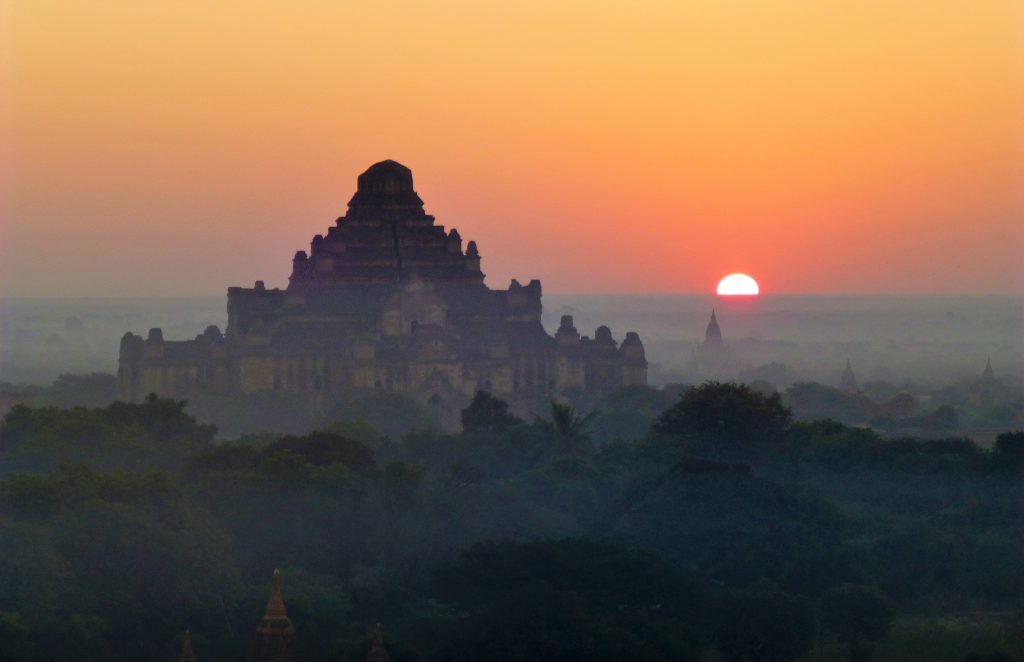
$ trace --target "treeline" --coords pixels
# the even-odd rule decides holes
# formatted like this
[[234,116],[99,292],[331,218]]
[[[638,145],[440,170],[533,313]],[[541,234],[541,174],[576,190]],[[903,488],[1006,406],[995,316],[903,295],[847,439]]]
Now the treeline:
[[757,393],[742,385],[708,383],[665,399],[665,393],[632,388],[607,398],[602,412],[556,403],[532,421],[519,420],[500,399],[481,392],[463,413],[464,432],[449,435],[427,430],[395,438],[351,416],[305,435],[256,435],[223,442],[190,415],[184,403],[158,399],[91,409],[15,408],[0,426],[0,659],[175,660],[187,627],[201,660],[240,660],[263,610],[271,569],[281,567],[285,600],[308,660],[365,659],[373,623],[382,622],[392,659],[797,660],[1009,660],[1024,648],[1024,571],[1024,432],[1005,432],[990,451],[963,440],[883,439],[871,430],[828,421],[796,422],[777,396]]

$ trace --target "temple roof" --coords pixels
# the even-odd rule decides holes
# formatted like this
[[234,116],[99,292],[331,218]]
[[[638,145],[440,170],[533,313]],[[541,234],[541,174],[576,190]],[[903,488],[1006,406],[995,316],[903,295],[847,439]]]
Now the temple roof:
[[372,165],[358,177],[357,191],[349,202],[349,217],[363,217],[378,216],[386,212],[408,214],[419,216],[424,215],[422,200],[414,190],[412,172],[409,168],[393,160],[385,160]]

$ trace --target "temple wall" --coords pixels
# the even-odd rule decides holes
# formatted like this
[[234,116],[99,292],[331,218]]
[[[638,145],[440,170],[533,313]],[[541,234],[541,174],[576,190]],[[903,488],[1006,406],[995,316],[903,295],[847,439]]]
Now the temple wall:
[[554,361],[555,391],[566,392],[585,389],[586,383],[586,364],[581,358],[559,354]]
[[647,367],[646,363],[631,363],[624,364],[622,371],[622,386],[628,386],[647,385]]
[[274,390],[276,377],[279,381],[277,383],[279,389],[284,382],[280,375],[280,359],[265,356],[243,357],[237,361],[239,387],[242,393],[249,394],[263,390]]
[[621,362],[606,359],[587,362],[585,373],[586,391],[594,393],[611,390],[623,384],[623,372]]

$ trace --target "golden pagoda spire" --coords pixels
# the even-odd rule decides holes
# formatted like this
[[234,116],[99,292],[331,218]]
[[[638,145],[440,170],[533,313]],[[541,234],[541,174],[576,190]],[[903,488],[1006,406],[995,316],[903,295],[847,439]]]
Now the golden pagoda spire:
[[272,581],[271,594],[268,601],[265,614],[257,628],[257,634],[271,635],[275,637],[283,635],[294,635],[295,629],[287,615],[281,592],[280,579],[280,571],[275,569]]
[[367,657],[367,662],[390,662],[390,657],[384,647],[381,624],[377,623],[374,629],[372,645]]
[[271,594],[267,604],[265,618],[287,618],[286,610],[284,604],[281,592],[280,583],[280,571],[276,568],[273,574]]
[[281,592],[280,579],[280,572],[275,569],[273,577],[270,597],[268,601],[265,614],[258,626],[247,658],[249,662],[301,662],[302,656],[294,627],[287,615]]
[[196,658],[193,651],[190,630],[186,628],[184,639],[183,647],[179,662],[196,662]]

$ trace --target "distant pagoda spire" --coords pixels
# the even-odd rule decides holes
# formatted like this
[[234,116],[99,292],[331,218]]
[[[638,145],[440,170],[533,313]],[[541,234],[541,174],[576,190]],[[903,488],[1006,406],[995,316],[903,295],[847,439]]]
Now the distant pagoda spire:
[[265,615],[258,625],[254,639],[249,651],[248,662],[301,662],[302,660],[295,629],[287,615],[280,588],[280,570],[274,570],[270,597],[267,604]]
[[193,650],[190,629],[185,631],[184,641],[181,655],[178,662],[196,662],[196,658]]
[[367,662],[390,662],[390,658],[384,646],[383,642],[382,629],[380,623],[377,623],[374,629],[372,645],[367,657]]
[[280,571],[275,569],[273,574],[271,594],[266,609],[265,619],[287,619],[286,609],[284,605],[280,587]]
[[994,371],[991,364],[991,359],[989,355],[987,359],[986,365],[983,372],[983,379],[986,381],[995,381]]
[[715,309],[713,309],[712,312],[711,317],[706,329],[704,345],[722,345],[723,343],[722,333],[717,321]]
[[841,377],[840,386],[841,390],[852,393],[858,392],[858,384],[854,372],[853,372],[850,359],[848,358],[843,372]]

